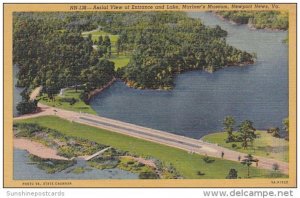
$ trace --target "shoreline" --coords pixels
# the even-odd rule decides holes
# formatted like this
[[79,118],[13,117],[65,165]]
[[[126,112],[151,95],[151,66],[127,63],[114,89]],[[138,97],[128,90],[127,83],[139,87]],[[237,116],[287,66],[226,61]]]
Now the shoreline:
[[89,103],[94,97],[102,92],[114,84],[114,81],[115,83],[117,79],[114,77],[113,78],[113,79],[105,85],[102,87],[89,92],[88,97],[86,101]]
[[13,147],[18,149],[25,150],[29,153],[33,155],[37,156],[44,159],[48,159],[63,160],[69,161],[70,159],[57,155],[57,151],[54,149],[46,146],[42,144],[32,140],[25,138],[18,138],[14,137],[13,142]]
[[251,30],[263,30],[277,32],[285,32],[289,30],[287,29],[288,30],[283,29],[271,28],[266,27],[264,28],[259,28],[255,27],[255,25],[248,22],[249,23],[239,23],[232,20],[228,19],[217,13],[217,11],[211,11],[211,13],[212,13],[221,20],[229,23],[233,25],[245,25]]
[[[203,71],[212,74],[217,71],[223,69],[230,67],[244,67],[254,65],[256,62],[256,57],[255,60],[251,61],[244,62],[238,63],[232,63],[224,66],[216,70],[208,68],[202,68],[183,70],[178,72],[174,72],[172,75],[172,79],[173,79],[178,75],[186,72],[197,71]],[[145,87],[145,88],[138,86],[136,87],[132,85],[136,82],[132,81],[127,81],[123,79],[120,80],[127,86],[127,87],[139,90],[148,90],[165,91],[169,91],[173,90],[176,85],[174,84],[172,84],[169,86],[161,88],[149,88]]]

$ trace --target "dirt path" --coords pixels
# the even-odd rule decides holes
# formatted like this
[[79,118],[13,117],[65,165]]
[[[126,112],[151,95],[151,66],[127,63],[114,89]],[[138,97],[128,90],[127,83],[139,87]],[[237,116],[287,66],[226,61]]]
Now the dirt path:
[[58,155],[57,154],[56,150],[45,146],[43,144],[24,138],[14,138],[14,147],[20,149],[25,150],[32,154],[41,158],[48,159],[66,160],[70,160],[69,159]]
[[[83,113],[79,113],[51,107],[45,105],[39,104],[40,109],[41,109],[40,113],[33,114],[29,115],[23,115],[14,119],[24,119],[46,115],[55,115],[62,118],[70,121],[79,123],[95,127],[112,131],[126,135],[142,139],[153,142],[158,143],[185,150],[191,153],[196,153],[209,156],[218,158],[222,158],[221,153],[224,152],[223,160],[224,159],[238,162],[239,155],[242,159],[247,154],[238,152],[218,146],[218,145],[209,143],[199,140],[162,131],[144,127],[115,120],[94,115]],[[288,163],[276,160],[258,156],[253,157],[259,160],[257,167],[259,168],[272,170],[274,164],[279,164],[279,170],[287,175],[289,172]],[[256,166],[256,163],[253,163],[253,166]]]
[[42,86],[40,86],[36,88],[31,92],[30,96],[30,100],[35,100],[36,98],[40,93],[42,89]]
[[152,161],[154,160],[148,160],[144,158],[139,157],[127,156],[123,156],[121,157],[131,159],[133,160],[149,166],[156,168],[156,166],[154,162]]

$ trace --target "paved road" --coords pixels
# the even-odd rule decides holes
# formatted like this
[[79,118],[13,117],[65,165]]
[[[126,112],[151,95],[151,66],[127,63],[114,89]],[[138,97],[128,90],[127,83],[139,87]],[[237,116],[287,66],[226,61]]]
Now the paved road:
[[[221,153],[224,152],[223,158],[229,160],[234,161],[238,161],[239,155],[242,159],[246,154],[238,152],[218,146],[218,145],[205,142],[199,140],[170,133],[163,131],[157,130],[136,125],[107,118],[99,116],[83,113],[79,113],[55,108],[40,104],[38,105],[41,109],[40,113],[25,115],[14,119],[23,119],[32,117],[36,117],[44,115],[55,115],[67,120],[92,126],[99,128],[105,129],[119,133],[146,140],[174,147],[191,152],[214,157],[221,158]],[[281,172],[288,174],[289,170],[288,167],[288,163],[272,159],[257,156],[253,156],[259,160],[257,168],[270,169],[271,171],[273,164],[277,163]],[[256,166],[255,162],[252,166]]]

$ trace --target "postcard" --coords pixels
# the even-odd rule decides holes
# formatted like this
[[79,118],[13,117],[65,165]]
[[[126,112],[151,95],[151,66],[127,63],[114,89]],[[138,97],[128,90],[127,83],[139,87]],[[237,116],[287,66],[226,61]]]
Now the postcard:
[[296,8],[296,4],[107,4],[20,4],[6,3],[4,9],[4,187],[198,187],[296,187]]

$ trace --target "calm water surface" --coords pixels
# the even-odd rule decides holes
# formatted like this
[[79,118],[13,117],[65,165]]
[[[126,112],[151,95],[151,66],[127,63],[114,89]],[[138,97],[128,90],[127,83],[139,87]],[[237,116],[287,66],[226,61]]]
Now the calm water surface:
[[248,119],[254,122],[254,126],[259,129],[263,129],[275,126],[282,127],[282,119],[288,116],[288,46],[281,41],[286,37],[287,33],[282,31],[250,30],[246,25],[233,25],[218,18],[210,13],[199,12],[197,13],[189,13],[189,16],[202,20],[204,24],[212,26],[219,25],[229,33],[227,40],[229,44],[246,51],[257,53],[258,60],[255,65],[244,67],[232,67],[220,70],[212,74],[200,71],[187,72],[176,77],[175,82],[176,86],[172,91],[138,90],[126,87],[122,82],[115,83],[112,87],[95,97],[91,104],[99,115],[152,128],[163,130],[174,133],[195,138],[199,138],[210,133],[222,130],[222,121],[226,115],[230,115],[234,116],[238,122]]

